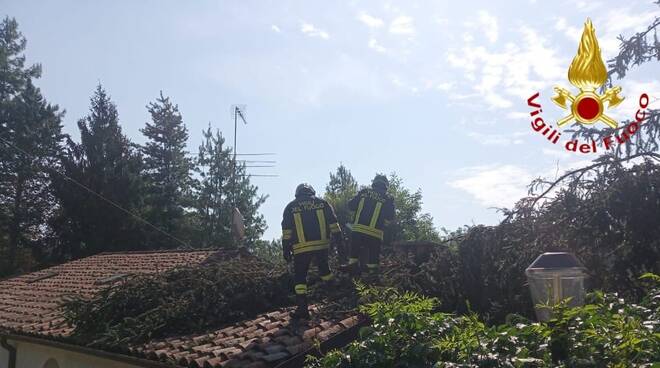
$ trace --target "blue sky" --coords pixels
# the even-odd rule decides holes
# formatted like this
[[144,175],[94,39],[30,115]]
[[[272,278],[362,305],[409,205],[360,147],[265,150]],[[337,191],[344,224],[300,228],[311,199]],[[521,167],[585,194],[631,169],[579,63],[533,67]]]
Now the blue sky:
[[[75,122],[87,113],[90,94],[100,81],[117,103],[124,132],[137,143],[145,141],[139,131],[149,117],[145,105],[162,91],[178,104],[190,133],[189,151],[195,152],[201,140],[201,131],[210,123],[232,140],[231,103],[247,103],[249,125],[239,127],[239,152],[276,152],[277,168],[251,169],[253,174],[279,174],[278,178],[253,178],[260,191],[271,196],[261,209],[269,225],[266,238],[278,237],[281,210],[292,198],[295,185],[306,180],[321,193],[330,173],[342,162],[366,185],[376,172],[397,172],[409,187],[423,190],[424,210],[432,214],[437,226],[452,229],[465,224],[495,224],[501,217],[491,207],[509,206],[526,193],[526,185],[537,176],[551,177],[594,156],[567,153],[530,130],[526,98],[540,90],[546,122],[559,119],[564,113],[550,102],[552,85],[570,86],[565,76],[587,16],[593,20],[605,60],[617,54],[619,33],[627,36],[644,29],[660,11],[652,1],[467,1],[463,2],[417,1],[332,2],[308,1],[14,1],[0,0],[0,14],[15,17],[28,41],[27,60],[43,64],[43,76],[38,84],[48,99],[66,109],[65,131],[79,138]],[[642,91],[650,94],[653,107],[658,107],[660,69],[656,63],[638,68],[619,83],[627,100],[610,114],[617,119],[632,117],[637,97]]]

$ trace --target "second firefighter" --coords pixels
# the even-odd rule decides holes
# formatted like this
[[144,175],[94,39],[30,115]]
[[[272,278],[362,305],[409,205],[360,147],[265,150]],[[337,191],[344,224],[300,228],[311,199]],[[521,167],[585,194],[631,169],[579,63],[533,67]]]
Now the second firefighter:
[[387,192],[389,185],[388,179],[383,175],[376,175],[370,188],[361,189],[357,194],[348,204],[349,208],[355,212],[352,228],[351,252],[349,260],[349,265],[354,275],[360,274],[362,270],[366,269],[371,277],[378,279],[380,249],[385,236],[385,229],[389,223],[393,221],[395,213],[395,208],[393,199]]

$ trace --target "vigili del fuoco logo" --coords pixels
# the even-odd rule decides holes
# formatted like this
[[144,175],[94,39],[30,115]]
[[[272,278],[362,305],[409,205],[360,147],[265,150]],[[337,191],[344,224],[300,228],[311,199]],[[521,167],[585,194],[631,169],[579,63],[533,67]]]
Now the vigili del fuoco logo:
[[640,126],[646,118],[646,109],[649,103],[649,96],[643,92],[639,97],[639,108],[636,113],[634,119],[621,130],[617,121],[607,115],[607,111],[615,108],[626,98],[621,96],[622,88],[618,86],[607,87],[601,95],[599,91],[607,80],[607,70],[603,61],[592,21],[588,19],[585,23],[578,50],[568,69],[568,81],[579,90],[575,95],[568,89],[559,86],[553,87],[556,94],[551,100],[568,114],[556,123],[558,128],[546,123],[540,115],[543,106],[538,102],[541,93],[537,92],[528,98],[527,105],[535,110],[529,112],[532,119],[531,128],[545,137],[553,144],[560,142],[561,132],[557,129],[574,122],[583,125],[603,124],[613,129],[613,133],[597,141],[593,140],[585,142],[574,139],[562,142],[566,150],[574,152],[587,153],[597,153],[600,147],[606,150],[612,149],[615,144],[624,144],[638,131]]

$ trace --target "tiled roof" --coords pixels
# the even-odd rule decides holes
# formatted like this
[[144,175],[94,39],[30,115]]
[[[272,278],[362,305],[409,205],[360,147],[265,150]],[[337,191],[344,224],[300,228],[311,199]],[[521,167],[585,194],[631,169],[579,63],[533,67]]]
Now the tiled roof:
[[[197,251],[129,252],[99,254],[10,279],[0,281],[0,331],[64,341],[73,329],[65,324],[58,304],[66,295],[78,295],[89,297],[127,275],[156,273],[171,270],[177,267],[208,263],[228,256],[223,252],[203,250]],[[354,314],[345,314],[338,317],[324,318],[317,308],[313,306],[311,321],[292,322],[289,315],[290,308],[285,308],[260,315],[253,319],[201,334],[155,340],[145,345],[126,347],[126,354],[139,358],[187,367],[222,367],[259,368],[272,367],[299,357],[317,343],[333,346],[339,340],[337,335],[348,333],[354,334],[362,320]]]
[[176,267],[198,264],[207,259],[215,251],[198,251],[125,252],[121,253],[104,253],[76,260],[39,271],[0,281],[0,329],[46,336],[62,337],[68,335],[72,329],[65,325],[58,305],[63,297],[70,295],[92,296],[101,289],[110,285],[124,276],[134,274],[151,274],[170,270]]
[[236,367],[263,368],[272,367],[298,354],[306,352],[317,343],[323,343],[342,332],[358,326],[361,321],[358,316],[349,314],[330,320],[318,317],[318,309],[312,307],[312,320],[306,321],[292,322],[289,314],[291,309],[281,309],[261,315],[254,319],[241,322],[209,333],[172,338],[152,342],[144,346],[134,347],[130,349],[133,354],[140,357],[171,363],[186,367],[202,367],[211,368],[222,367],[232,368]]

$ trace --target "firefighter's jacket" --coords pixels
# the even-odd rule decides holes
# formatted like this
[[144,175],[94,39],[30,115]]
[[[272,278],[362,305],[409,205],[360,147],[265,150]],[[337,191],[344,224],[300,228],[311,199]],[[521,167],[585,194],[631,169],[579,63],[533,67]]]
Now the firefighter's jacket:
[[356,211],[352,227],[352,231],[364,234],[382,240],[384,239],[384,229],[394,218],[395,210],[393,198],[386,193],[382,193],[370,188],[367,188],[360,191],[348,204],[350,210]]
[[330,204],[321,198],[315,197],[300,197],[289,203],[284,210],[282,225],[283,238],[283,246],[292,246],[293,253],[294,255],[307,252],[325,249],[329,247],[331,236],[340,239],[341,235],[341,231],[334,210]]

